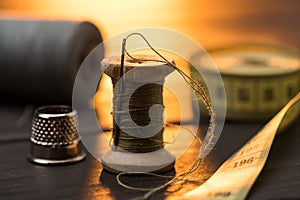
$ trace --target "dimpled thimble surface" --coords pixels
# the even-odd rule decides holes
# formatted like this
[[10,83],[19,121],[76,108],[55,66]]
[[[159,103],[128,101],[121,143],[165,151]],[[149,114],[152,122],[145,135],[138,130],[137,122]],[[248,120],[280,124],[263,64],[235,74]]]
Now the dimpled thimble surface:
[[76,162],[80,161],[85,158],[85,154],[82,149],[81,142],[78,133],[78,126],[77,111],[68,106],[60,105],[52,105],[38,108],[35,112],[33,117],[32,124],[30,142],[31,140],[31,149],[29,154],[28,159],[34,163],[45,164],[59,164]]

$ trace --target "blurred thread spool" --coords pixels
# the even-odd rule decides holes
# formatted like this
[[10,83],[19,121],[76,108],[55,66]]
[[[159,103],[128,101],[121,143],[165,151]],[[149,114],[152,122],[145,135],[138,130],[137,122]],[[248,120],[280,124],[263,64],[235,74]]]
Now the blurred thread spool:
[[12,100],[21,102],[63,104],[71,104],[73,84],[78,70],[82,62],[91,50],[102,41],[102,37],[96,26],[89,22],[61,21],[26,21],[10,19],[0,19],[0,89],[2,100]]
[[[121,57],[110,57],[104,59],[101,63],[101,68],[111,77],[114,87],[114,100],[113,111],[114,115],[113,140],[112,149],[102,156],[101,160],[105,169],[113,173],[124,172],[164,172],[173,169],[176,158],[163,148],[163,139],[162,135],[164,130],[162,94],[162,85],[166,76],[174,70],[164,63],[156,61],[142,61],[129,59],[124,61],[124,67],[123,84],[119,85],[121,78]],[[147,55],[135,55],[134,57],[140,59],[157,59],[159,58]],[[145,94],[149,88],[154,89],[154,93]],[[155,104],[160,104],[162,107],[152,109]],[[139,127],[132,127],[130,120]],[[151,116],[151,108],[153,116],[149,119],[148,111]],[[126,110],[129,110],[130,117],[126,115]],[[119,88],[124,88],[123,92],[119,93]],[[150,129],[142,129],[148,125]],[[118,124],[124,125],[124,128],[118,126]],[[119,107],[117,104],[123,104],[125,105]],[[115,122],[119,116],[119,123]],[[129,100],[129,105],[126,105],[127,100]]]
[[[219,70],[223,80],[226,92],[227,104],[227,110],[226,119],[236,121],[264,121],[269,119],[291,99],[300,89],[300,53],[296,50],[292,48],[284,46],[257,44],[240,44],[216,49],[208,50],[209,54]],[[191,59],[198,66],[191,66],[192,76],[194,79],[205,85],[205,82],[199,73],[193,68],[196,67],[203,73],[213,81],[215,74],[208,68],[213,64],[205,54],[199,53],[194,55]],[[215,97],[226,95],[219,92],[219,85],[214,85],[211,91],[216,93]],[[200,109],[204,107],[199,100]],[[218,103],[216,103],[216,109],[218,109]]]

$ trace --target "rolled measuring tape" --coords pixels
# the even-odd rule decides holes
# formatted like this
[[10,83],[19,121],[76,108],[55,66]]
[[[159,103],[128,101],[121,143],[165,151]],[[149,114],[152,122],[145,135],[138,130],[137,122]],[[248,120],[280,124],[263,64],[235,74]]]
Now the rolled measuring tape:
[[[205,82],[201,75],[197,71],[195,67],[208,78],[215,79],[217,75],[215,71],[211,70],[210,66],[215,63],[219,70],[223,80],[226,93],[227,105],[227,110],[226,119],[234,121],[264,121],[269,119],[293,97],[300,89],[300,52],[295,49],[281,45],[255,44],[239,44],[226,47],[208,50],[210,57],[202,52],[195,54],[191,59],[191,63],[196,63],[196,66],[191,66],[191,72],[192,78],[200,82],[205,86]],[[215,92],[215,97],[222,95],[221,91],[216,84],[210,92]],[[205,109],[200,108],[204,106],[199,100],[200,111]],[[218,108],[218,99],[216,102],[215,108]]]

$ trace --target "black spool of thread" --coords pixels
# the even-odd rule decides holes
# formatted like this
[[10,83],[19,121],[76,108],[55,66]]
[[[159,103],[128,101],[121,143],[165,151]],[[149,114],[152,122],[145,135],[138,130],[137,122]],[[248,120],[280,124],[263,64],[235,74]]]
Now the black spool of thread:
[[71,104],[72,98],[72,89],[76,74],[82,62],[89,52],[102,41],[102,37],[96,26],[89,22],[61,21],[33,21],[11,20],[0,20],[0,92],[2,101],[12,101],[34,103]]

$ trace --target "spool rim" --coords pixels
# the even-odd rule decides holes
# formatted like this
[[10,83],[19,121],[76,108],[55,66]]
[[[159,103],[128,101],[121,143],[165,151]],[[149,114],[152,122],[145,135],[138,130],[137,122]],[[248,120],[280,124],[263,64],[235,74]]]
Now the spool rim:
[[[130,60],[124,60],[124,80],[132,82],[137,82],[158,81],[163,80],[167,75],[174,71],[174,69],[168,66],[165,62],[153,61],[134,62],[130,62]],[[114,79],[120,79],[120,65],[121,59],[120,61],[120,56],[110,56],[112,57],[104,58],[101,62],[101,69],[109,76]],[[139,54],[133,55],[138,58],[149,59],[153,59],[162,60],[156,57],[149,55]],[[168,61],[172,63],[176,63],[172,60]]]
[[169,171],[174,168],[174,166],[176,159],[173,155],[165,149],[163,148],[153,152],[143,153],[139,153],[123,152],[110,150],[105,154],[101,157],[101,161],[104,168],[108,171],[113,173],[128,172],[153,172],[160,173]]

